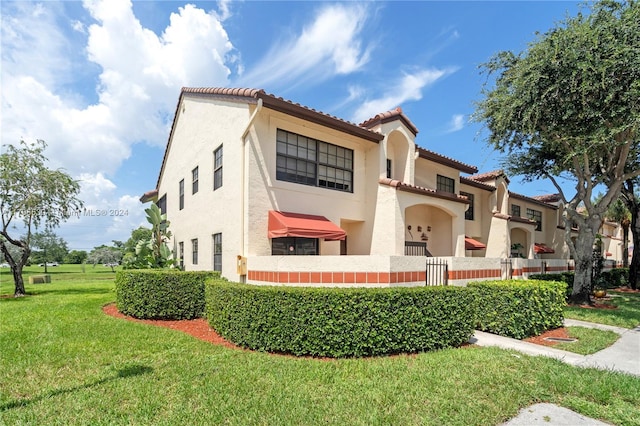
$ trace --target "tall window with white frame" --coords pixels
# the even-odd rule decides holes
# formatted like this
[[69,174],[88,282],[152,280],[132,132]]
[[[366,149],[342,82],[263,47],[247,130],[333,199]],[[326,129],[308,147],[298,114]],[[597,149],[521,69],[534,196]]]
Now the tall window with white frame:
[[223,185],[223,147],[221,144],[214,152],[214,178],[213,187],[214,191],[219,188]]
[[193,239],[191,240],[192,248],[192,263],[193,265],[197,265],[198,263],[198,239]]
[[213,234],[213,270],[222,272],[222,233]]
[[192,194],[196,194],[198,192],[199,172],[199,168],[197,165],[192,171]]
[[468,208],[465,212],[465,220],[469,220],[473,221],[474,219],[474,194],[463,192],[461,190],[460,195],[467,197],[467,198],[470,202],[470,204]]
[[179,210],[182,210],[184,207],[184,179],[182,179],[179,183]]
[[178,254],[179,266],[181,270],[184,270],[184,242],[179,242],[178,245]]

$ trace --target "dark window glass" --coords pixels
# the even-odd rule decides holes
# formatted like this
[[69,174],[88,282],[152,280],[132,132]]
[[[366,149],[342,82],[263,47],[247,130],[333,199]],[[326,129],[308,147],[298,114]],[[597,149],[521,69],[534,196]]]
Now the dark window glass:
[[179,241],[178,246],[179,257],[178,257],[180,269],[184,270],[184,242],[180,242]]
[[192,170],[192,194],[194,194],[198,192],[198,184],[199,178],[198,176],[199,172],[199,168],[197,167]]
[[517,217],[521,217],[521,210],[519,205],[517,205],[513,204],[511,207],[511,215]]
[[161,214],[166,214],[167,205],[166,204],[166,194],[165,194],[158,200],[157,205],[161,212]]
[[179,182],[179,208],[181,211],[184,207],[184,179]]
[[272,239],[272,255],[318,255],[318,239],[295,237],[284,237],[282,238],[276,238]]
[[543,212],[527,208],[527,217],[532,220],[536,221],[536,231],[541,231],[542,229],[542,213]]
[[455,192],[455,183],[454,179],[440,175],[437,175],[437,190],[454,194]]
[[198,263],[198,239],[193,239],[191,240],[192,246],[192,263],[193,265],[197,265]]
[[223,160],[223,145],[217,148],[214,152],[214,190],[219,189],[223,184],[223,166],[222,168]]
[[314,186],[322,187],[347,192],[353,192],[353,150],[324,142],[293,133],[278,129],[276,144],[277,153],[276,164],[276,178],[279,180]]
[[461,190],[460,195],[464,196],[468,197],[467,198],[471,203],[468,208],[465,212],[465,219],[468,220],[474,220],[474,194],[463,192]]
[[390,179],[392,176],[392,161],[391,159],[387,159],[386,162],[386,177]]
[[218,233],[213,235],[213,267],[214,271],[222,271],[222,233]]

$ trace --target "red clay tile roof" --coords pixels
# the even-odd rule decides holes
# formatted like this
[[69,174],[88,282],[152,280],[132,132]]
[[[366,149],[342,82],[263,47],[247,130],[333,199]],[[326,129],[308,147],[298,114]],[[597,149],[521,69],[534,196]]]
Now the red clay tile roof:
[[445,156],[438,154],[434,152],[420,147],[416,145],[416,148],[418,152],[420,157],[429,160],[454,168],[465,173],[476,173],[477,169],[475,166],[469,165]]
[[247,88],[237,88],[203,87],[197,88],[183,87],[180,92],[161,167],[156,186],[159,187],[162,174],[172,138],[180,105],[184,96],[199,96],[216,97],[244,102],[255,103],[262,98],[263,106],[293,116],[333,128],[377,143],[383,139],[383,135],[334,116],[317,111],[313,109],[267,93],[263,89]]
[[508,178],[502,169],[498,169],[500,170],[496,170],[470,176],[469,175],[469,179],[481,182],[486,182],[486,181],[495,179],[502,176],[509,184],[509,180]]
[[157,189],[153,189],[144,193],[140,198],[140,202],[143,203],[147,203],[145,202],[151,201],[158,196],[158,191]]
[[193,88],[183,87],[181,91],[181,97],[185,94],[197,94],[227,98],[235,98],[239,100],[245,100],[250,99],[256,101],[261,98],[265,107],[279,111],[294,116],[312,121],[376,142],[382,140],[384,136],[356,124],[291,101],[271,94],[267,94],[263,89],[245,88]]
[[472,186],[478,188],[490,191],[495,191],[498,189],[494,186],[490,185],[464,177],[460,176],[460,183]]
[[557,210],[558,206],[536,199],[537,198],[527,196],[509,191],[509,196],[515,198],[530,202],[539,205],[543,206],[548,208]]
[[547,203],[548,203],[561,201],[562,199],[561,195],[558,193],[554,193],[556,194],[548,194],[537,196],[536,196],[531,197],[537,200]]
[[387,185],[402,191],[415,193],[453,201],[469,204],[472,203],[465,196],[423,187],[413,185],[389,178],[381,178],[378,183]]
[[359,126],[365,128],[369,129],[377,125],[393,121],[398,119],[404,123],[412,132],[414,136],[418,134],[418,129],[402,111],[401,107],[398,107],[389,111],[377,114],[373,117],[359,124]]

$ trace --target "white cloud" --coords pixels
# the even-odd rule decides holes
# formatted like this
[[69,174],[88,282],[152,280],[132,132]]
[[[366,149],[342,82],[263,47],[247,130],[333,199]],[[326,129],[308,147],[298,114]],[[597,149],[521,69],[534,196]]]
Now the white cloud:
[[380,98],[368,100],[358,107],[352,117],[352,121],[356,123],[362,122],[382,112],[388,111],[408,101],[415,101],[421,99],[423,90],[437,81],[454,72],[456,68],[447,68],[443,69],[423,69],[413,73],[406,73],[394,83],[392,83],[386,87],[383,94]]
[[231,65],[238,66],[239,58],[221,22],[230,16],[229,2],[225,0],[218,3],[219,12],[203,10],[189,4],[171,14],[168,25],[160,35],[142,26],[128,0],[101,0],[82,3],[91,18],[69,18],[62,2],[10,2],[2,5],[1,25],[2,31],[2,116],[1,134],[3,143],[16,143],[21,139],[43,138],[48,144],[46,154],[52,167],[64,167],[68,173],[82,181],[81,199],[85,201],[87,211],[128,210],[128,216],[85,216],[71,220],[61,228],[73,248],[90,249],[95,241],[109,243],[111,239],[127,239],[131,229],[143,222],[144,209],[135,195],[124,195],[109,178],[130,155],[132,144],[143,142],[162,147],[166,142],[179,91],[182,86],[223,86],[228,84]]
[[[72,174],[101,172],[109,175],[115,173],[122,161],[130,155],[132,144],[143,141],[160,146],[165,144],[180,87],[203,85],[227,85],[230,72],[226,61],[233,61],[233,47],[215,12],[207,12],[192,5],[186,5],[170,15],[170,23],[160,36],[143,27],[133,13],[131,2],[127,0],[111,0],[83,3],[94,21],[82,23],[76,20],[65,21],[57,3],[19,3],[2,17],[2,141],[16,143],[21,137],[45,139],[49,145],[47,155],[54,165],[64,167]],[[83,93],[68,88],[79,83],[70,79],[79,68],[85,76],[91,69],[99,83],[92,87],[83,82]]]
[[256,64],[245,74],[242,80],[243,84],[254,87],[264,87],[274,85],[285,88],[289,88],[307,82],[320,82],[338,74],[348,74],[360,70],[370,59],[371,46],[364,47],[360,37],[368,16],[367,9],[361,4],[334,4],[324,6],[319,10],[312,23],[305,27],[297,37],[277,44]]
[[139,196],[129,195],[118,196],[117,186],[110,180],[100,173],[94,174],[82,173],[79,178],[81,189],[78,197],[85,202],[83,208],[70,218],[66,223],[62,224],[60,230],[71,249],[85,250],[89,251],[96,245],[105,244],[110,245],[112,240],[119,240],[123,241],[129,238],[131,231],[142,225],[148,226],[145,219],[144,207],[139,200]]
[[454,114],[451,119],[449,123],[447,128],[446,133],[451,133],[456,132],[460,130],[464,127],[465,122],[465,118],[463,114]]

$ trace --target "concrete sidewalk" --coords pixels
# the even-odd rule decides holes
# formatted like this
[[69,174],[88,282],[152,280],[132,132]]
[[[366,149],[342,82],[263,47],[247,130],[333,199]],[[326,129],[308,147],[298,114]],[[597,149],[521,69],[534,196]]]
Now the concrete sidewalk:
[[633,329],[627,329],[575,320],[565,319],[565,326],[578,326],[612,331],[620,335],[619,339],[610,347],[591,355],[581,355],[570,352],[492,334],[480,331],[476,331],[469,342],[481,346],[494,346],[506,349],[510,349],[534,356],[545,356],[557,359],[572,365],[583,367],[591,367],[600,369],[617,371],[636,376],[640,376],[640,337],[640,326]]
[[[582,367],[591,367],[603,370],[616,371],[640,377],[640,326],[633,329],[628,329],[569,319],[565,319],[564,326],[578,326],[612,331],[620,335],[619,339],[611,346],[594,354],[585,356],[566,351],[479,331],[476,332],[469,342],[481,346],[494,346],[502,348],[515,350],[529,355],[551,357],[572,365]],[[516,417],[503,424],[503,426],[530,425],[572,425],[601,426],[607,424],[598,420],[583,416],[571,410],[552,404],[536,404],[529,407],[523,408]]]

